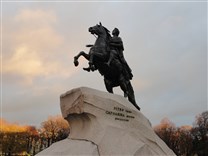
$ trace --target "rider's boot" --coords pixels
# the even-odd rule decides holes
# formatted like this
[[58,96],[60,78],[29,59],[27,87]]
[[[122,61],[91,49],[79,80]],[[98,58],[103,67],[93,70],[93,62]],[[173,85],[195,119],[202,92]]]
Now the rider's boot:
[[107,63],[104,63],[108,66],[110,66],[110,65],[112,61],[114,57],[115,59],[116,53],[116,51],[115,50],[111,50],[110,53],[110,55]]

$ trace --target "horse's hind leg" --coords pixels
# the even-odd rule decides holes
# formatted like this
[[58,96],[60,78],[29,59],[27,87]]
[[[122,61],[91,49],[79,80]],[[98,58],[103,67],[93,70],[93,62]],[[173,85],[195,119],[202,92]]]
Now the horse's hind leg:
[[129,93],[128,94],[128,89],[127,84],[124,78],[125,77],[120,77],[120,81],[119,84],[121,89],[124,93],[124,97],[126,98],[127,97]]
[[112,82],[106,79],[104,79],[105,85],[106,88],[109,93],[113,93],[113,89]]

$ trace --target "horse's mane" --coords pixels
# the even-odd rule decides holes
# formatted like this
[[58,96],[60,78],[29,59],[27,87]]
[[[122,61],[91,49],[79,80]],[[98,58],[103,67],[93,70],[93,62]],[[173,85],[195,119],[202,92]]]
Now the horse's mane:
[[107,28],[103,26],[103,27],[106,32],[107,36],[106,41],[107,45],[106,49],[107,47],[107,51],[110,51],[110,41],[112,37],[111,38],[110,32]]
[[103,26],[103,27],[106,32],[107,36],[107,40],[110,41],[111,37],[110,32],[107,28]]

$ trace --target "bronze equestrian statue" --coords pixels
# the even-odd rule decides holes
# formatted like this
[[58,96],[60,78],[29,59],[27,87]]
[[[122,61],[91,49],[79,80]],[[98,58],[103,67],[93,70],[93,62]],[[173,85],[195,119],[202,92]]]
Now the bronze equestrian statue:
[[83,69],[89,72],[92,71],[98,70],[103,77],[104,75],[104,80],[105,86],[108,92],[113,93],[113,87],[121,86],[120,87],[124,93],[124,97],[128,97],[128,100],[140,111],[140,107],[136,104],[133,87],[132,86],[130,81],[133,77],[132,72],[125,59],[124,60],[123,51],[124,49],[122,40],[119,36],[119,31],[116,27],[112,33],[113,37],[112,37],[109,32],[111,32],[100,23],[90,28],[89,27],[89,32],[94,35],[97,35],[97,38],[94,44],[95,45],[88,45],[86,46],[91,48],[88,54],[83,51],[82,51],[77,55],[74,58],[74,65],[77,66],[79,65],[78,59],[81,56],[85,57],[89,62],[89,67]]

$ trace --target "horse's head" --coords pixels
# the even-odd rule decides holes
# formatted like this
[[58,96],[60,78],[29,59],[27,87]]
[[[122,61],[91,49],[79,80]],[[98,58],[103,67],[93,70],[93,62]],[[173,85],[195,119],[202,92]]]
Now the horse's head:
[[103,26],[102,25],[100,22],[99,24],[98,24],[94,26],[89,28],[89,32],[92,34],[95,34],[99,36],[108,34],[109,32],[109,30]]

